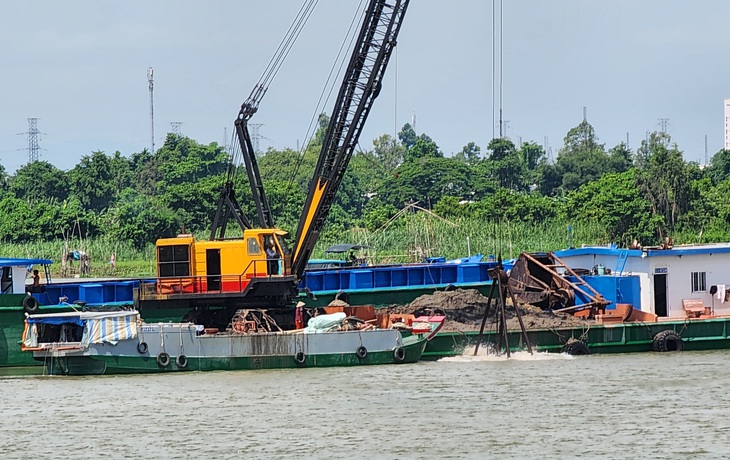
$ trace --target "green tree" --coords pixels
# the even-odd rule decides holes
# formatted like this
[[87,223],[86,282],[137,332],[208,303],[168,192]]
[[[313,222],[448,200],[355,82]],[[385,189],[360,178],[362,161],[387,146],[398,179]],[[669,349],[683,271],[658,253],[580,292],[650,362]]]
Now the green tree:
[[178,214],[156,198],[137,194],[133,189],[126,189],[121,193],[117,206],[111,209],[104,215],[105,227],[112,229],[106,233],[111,237],[121,241],[130,241],[138,248],[142,248],[160,238],[175,236],[180,230],[183,223],[180,219]]
[[480,158],[480,147],[473,142],[469,142],[468,144],[463,147],[461,151],[454,155],[454,159],[469,164],[475,164]]
[[89,156],[83,156],[80,162],[68,173],[69,181],[73,195],[79,199],[83,205],[85,209],[99,212],[109,206],[114,201],[115,195],[115,187],[112,167],[112,163],[108,156],[102,151],[95,151]]
[[383,201],[399,208],[405,203],[420,202],[429,207],[433,206],[444,196],[452,196],[461,197],[470,196],[473,186],[471,178],[471,170],[469,166],[451,158],[431,157],[426,157],[416,161],[407,161],[397,168],[394,174],[386,180],[378,194]]
[[625,143],[622,142],[610,149],[608,153],[608,167],[610,172],[622,173],[629,170],[634,165],[634,157],[630,150]]
[[711,158],[709,166],[707,169],[707,173],[711,179],[712,183],[716,185],[726,180],[730,175],[730,150],[723,149],[719,151]]
[[527,188],[526,176],[527,168],[520,153],[516,151],[514,144],[509,139],[503,138],[495,138],[490,143],[488,148],[491,153],[486,161],[493,177],[499,187],[517,191],[525,191]]
[[373,152],[375,157],[380,164],[383,171],[392,171],[404,161],[405,157],[406,148],[389,135],[385,134],[373,140],[374,150]]
[[540,188],[547,194],[554,195],[558,193],[555,178],[560,178],[560,188],[566,192],[578,189],[582,185],[597,180],[604,174],[611,171],[609,160],[603,144],[599,144],[593,127],[584,119],[579,125],[569,130],[564,139],[564,147],[559,151],[554,168],[548,167],[543,169],[543,182]]
[[442,158],[443,154],[435,142],[428,136],[422,133],[415,141],[415,143],[406,151],[406,161],[416,161],[425,158]]
[[9,178],[10,191],[18,198],[26,200],[32,203],[37,200],[54,199],[60,202],[66,199],[69,193],[69,185],[66,173],[52,165],[46,161],[37,161],[25,165],[18,169],[13,177]]
[[656,133],[650,137],[649,142],[643,141],[640,150],[640,165],[639,187],[650,204],[654,213],[663,217],[668,229],[660,229],[660,236],[664,236],[663,230],[673,231],[678,229],[677,224],[684,214],[690,209],[694,195],[691,185],[692,178],[690,170],[685,163],[681,152],[674,143],[670,148],[669,145],[670,137],[664,133]]
[[656,231],[663,223],[663,217],[653,213],[651,204],[640,192],[640,174],[638,170],[633,169],[620,173],[609,173],[597,180],[583,185],[577,190],[569,193],[567,209],[569,218],[576,221],[589,222],[596,222],[604,228],[610,240],[627,246],[635,239],[643,245],[655,244],[658,236]]
[[406,150],[410,150],[411,147],[415,144],[418,137],[413,127],[408,123],[406,123],[398,134],[399,139],[401,144]]

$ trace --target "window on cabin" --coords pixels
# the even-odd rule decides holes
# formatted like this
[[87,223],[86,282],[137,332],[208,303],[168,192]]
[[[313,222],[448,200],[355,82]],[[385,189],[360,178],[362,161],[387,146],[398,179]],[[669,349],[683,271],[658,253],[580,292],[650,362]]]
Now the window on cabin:
[[190,276],[190,268],[189,245],[172,245],[170,246],[162,246],[158,247],[158,265],[160,277],[175,277]]
[[261,248],[257,238],[253,237],[249,237],[251,238],[247,238],[247,250],[249,255],[261,255]]
[[691,272],[692,282],[692,292],[706,292],[706,272]]

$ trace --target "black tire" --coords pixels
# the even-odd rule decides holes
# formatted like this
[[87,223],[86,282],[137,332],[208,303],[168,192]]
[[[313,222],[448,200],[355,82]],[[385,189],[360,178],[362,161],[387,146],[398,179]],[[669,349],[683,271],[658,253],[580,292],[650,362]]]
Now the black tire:
[[188,358],[183,354],[180,355],[176,357],[176,364],[178,368],[183,369],[187,368],[188,362]]
[[399,363],[401,363],[405,361],[406,354],[404,348],[399,346],[394,349],[393,354],[394,360]]
[[679,334],[672,330],[665,330],[656,334],[653,339],[652,345],[652,349],[657,352],[683,351],[684,349],[682,338]]
[[563,348],[563,353],[574,356],[589,355],[591,354],[590,350],[587,345],[587,344],[581,341],[575,340],[565,344]]
[[306,355],[301,351],[300,351],[296,353],[294,357],[295,362],[300,365],[304,364],[306,361]]
[[158,366],[164,368],[170,365],[170,355],[165,352],[160,352],[157,356],[157,362]]
[[335,300],[339,300],[344,302],[348,304],[349,306],[350,302],[350,298],[348,293],[346,292],[341,291],[336,294],[335,299]]
[[25,312],[31,314],[37,313],[39,308],[39,302],[35,297],[28,295],[23,300],[22,304]]
[[138,343],[137,347],[137,351],[141,354],[146,354],[148,351],[148,345],[146,342],[142,341]]
[[360,359],[365,359],[367,356],[368,352],[366,348],[367,347],[361,346],[357,348],[356,353],[357,357]]

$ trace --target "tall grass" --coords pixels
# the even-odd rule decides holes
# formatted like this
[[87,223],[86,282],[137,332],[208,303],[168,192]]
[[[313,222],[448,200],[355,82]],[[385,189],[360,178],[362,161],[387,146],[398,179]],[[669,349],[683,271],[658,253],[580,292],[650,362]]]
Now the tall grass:
[[[504,259],[517,257],[521,252],[550,251],[583,245],[606,244],[610,242],[604,229],[597,223],[574,225],[562,222],[551,222],[539,224],[519,222],[488,222],[470,218],[459,218],[451,221],[431,216],[425,213],[409,214],[385,229],[375,232],[369,232],[364,229],[354,229],[344,234],[338,243],[364,244],[370,246],[369,255],[380,262],[412,262],[422,260],[426,257],[442,256],[451,259],[477,254],[500,256]],[[319,244],[314,257],[321,257],[327,244]]]
[[[324,258],[324,250],[332,244],[337,243],[365,244],[371,247],[367,254],[373,263],[400,263],[421,261],[427,257],[441,256],[450,259],[476,254],[500,256],[504,259],[517,257],[523,251],[531,252],[556,250],[566,248],[571,244],[575,247],[585,244],[609,244],[606,232],[597,224],[572,225],[572,237],[568,229],[569,224],[562,222],[537,224],[518,222],[488,222],[470,218],[447,220],[423,212],[404,216],[384,229],[374,232],[359,228],[352,229],[339,236],[338,241],[320,241],[313,254],[313,258]],[[140,250],[127,242],[101,238],[66,241],[68,250],[82,250],[90,256],[91,277],[113,276],[128,277],[151,277],[155,275],[155,251],[152,245]],[[61,273],[61,261],[64,251],[64,240],[20,244],[0,243],[0,253],[1,257],[42,258],[53,260],[52,275],[58,277]],[[109,262],[111,254],[115,254],[116,267],[112,268]],[[210,234],[195,234],[196,239],[207,239]],[[233,237],[235,232],[227,236]]]
[[[145,276],[151,276],[155,273],[154,252],[154,247],[151,245],[142,250],[136,249],[130,242],[112,240],[107,238],[87,239],[75,239],[66,240],[42,241],[18,244],[0,242],[0,253],[1,257],[20,258],[37,258],[48,259],[52,261],[51,270],[52,277],[60,277],[65,244],[69,251],[84,251],[90,258],[91,277],[110,276],[130,277]],[[112,268],[110,261],[112,253],[114,254],[116,267]],[[78,262],[71,262],[71,268],[78,267]]]

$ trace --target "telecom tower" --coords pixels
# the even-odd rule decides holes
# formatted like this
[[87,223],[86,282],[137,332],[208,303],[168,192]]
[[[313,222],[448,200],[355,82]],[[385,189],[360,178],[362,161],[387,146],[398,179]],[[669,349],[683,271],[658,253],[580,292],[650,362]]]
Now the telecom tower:
[[40,151],[41,149],[39,145],[39,141],[40,135],[44,134],[39,131],[37,127],[37,123],[40,118],[28,118],[29,128],[28,132],[19,134],[28,134],[28,164],[33,163],[39,161]]
[[180,132],[180,128],[183,123],[184,122],[170,122],[172,135],[173,134],[178,135],[178,137],[181,133]]
[[730,98],[727,99],[724,99],[724,141],[723,148],[730,151]]
[[155,154],[154,139],[154,121],[153,98],[153,68],[149,67],[147,71],[147,76],[149,85],[150,103],[150,146],[151,154]]

